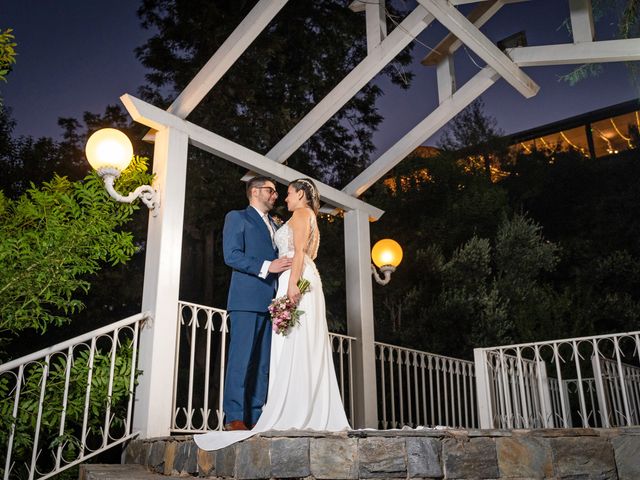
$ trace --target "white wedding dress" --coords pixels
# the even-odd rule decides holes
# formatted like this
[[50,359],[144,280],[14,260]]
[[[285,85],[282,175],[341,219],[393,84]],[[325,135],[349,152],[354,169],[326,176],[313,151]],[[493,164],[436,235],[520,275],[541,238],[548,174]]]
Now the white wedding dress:
[[[202,435],[194,435],[194,439],[199,448],[206,450],[217,450],[262,432],[273,430],[303,429],[325,431],[337,431],[350,429],[341,399],[334,368],[326,318],[325,303],[320,276],[313,261],[317,254],[319,243],[319,231],[314,217],[312,217],[309,239],[305,248],[304,264],[302,277],[310,281],[310,290],[302,296],[298,308],[304,312],[300,318],[300,323],[292,328],[286,337],[273,333],[271,347],[268,398],[258,422],[251,431],[210,432]],[[274,239],[281,256],[293,257],[293,231],[286,222],[275,234]],[[286,296],[287,292],[290,270],[281,274],[276,297]]]

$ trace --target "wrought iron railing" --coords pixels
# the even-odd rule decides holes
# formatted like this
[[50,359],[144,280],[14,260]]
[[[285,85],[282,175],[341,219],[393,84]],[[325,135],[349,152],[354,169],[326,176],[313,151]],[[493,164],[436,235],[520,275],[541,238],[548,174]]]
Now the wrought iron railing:
[[354,378],[353,365],[353,346],[355,337],[330,332],[329,336],[332,348],[338,384],[341,394],[344,407],[350,423],[354,417],[354,407],[353,382]]
[[473,428],[477,426],[474,368],[473,362],[376,342],[379,423],[381,429],[400,428],[404,426],[416,427],[420,426],[431,427],[439,426]]
[[178,329],[176,348],[176,365],[174,381],[173,416],[171,431],[177,433],[194,433],[212,430],[221,430],[223,426],[222,405],[224,382],[223,383],[228,331],[227,311],[187,302],[179,302]]
[[[176,346],[176,371],[174,381],[173,416],[171,431],[175,433],[195,433],[222,429],[223,425],[222,403],[224,392],[224,377],[228,329],[228,313],[223,310],[187,302],[179,302],[178,334]],[[334,362],[338,383],[347,415],[351,421],[354,412],[352,351],[354,338],[344,335],[330,333],[329,337],[334,355]]]
[[474,350],[478,385],[478,404],[482,428],[529,428],[608,427],[638,425],[640,406],[640,332],[625,333],[576,338],[479,349]]
[[13,361],[0,365],[0,464],[3,479],[47,479],[133,437],[132,427],[133,395],[137,377],[138,337],[142,323],[150,316],[146,313],[141,313],[102,328]]

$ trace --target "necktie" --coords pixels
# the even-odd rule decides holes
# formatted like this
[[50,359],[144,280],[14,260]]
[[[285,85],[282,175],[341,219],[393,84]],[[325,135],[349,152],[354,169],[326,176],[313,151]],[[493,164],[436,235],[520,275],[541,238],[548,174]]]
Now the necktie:
[[264,214],[263,219],[265,222],[269,231],[272,242],[273,245],[274,237],[274,232],[273,227],[270,221],[268,214]]

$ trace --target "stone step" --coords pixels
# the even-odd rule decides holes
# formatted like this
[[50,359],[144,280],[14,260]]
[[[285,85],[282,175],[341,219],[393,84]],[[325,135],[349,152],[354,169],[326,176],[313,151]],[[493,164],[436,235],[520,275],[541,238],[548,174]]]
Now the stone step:
[[[296,478],[315,479],[478,479],[593,478],[616,480],[640,480],[640,427],[611,429],[487,430],[425,429],[389,430],[385,431],[365,430],[334,433],[305,431],[267,432],[215,452],[199,451],[191,436],[180,436],[134,440],[128,444],[124,457],[125,464],[143,464],[158,474],[239,480]],[[100,480],[112,477],[93,477]]]
[[151,472],[142,465],[126,465],[104,464],[84,464],[80,466],[79,480],[166,480],[173,477]]

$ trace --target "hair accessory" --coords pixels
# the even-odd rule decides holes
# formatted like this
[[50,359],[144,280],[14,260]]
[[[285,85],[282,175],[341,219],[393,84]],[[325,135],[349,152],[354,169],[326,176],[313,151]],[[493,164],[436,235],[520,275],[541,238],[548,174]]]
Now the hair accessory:
[[312,183],[305,179],[298,179],[297,181],[298,183],[302,183],[306,185],[310,188],[312,196],[315,197],[319,196],[318,195],[318,193],[316,189]]

